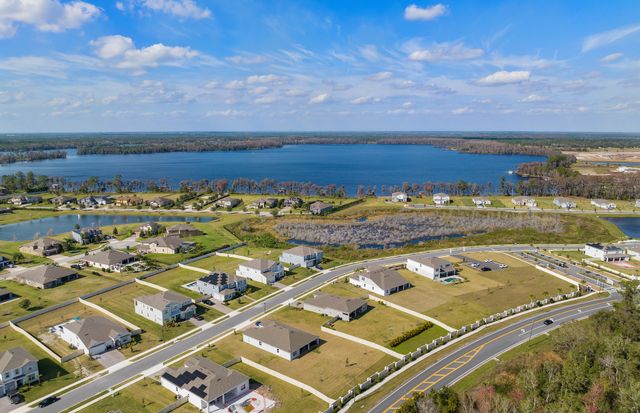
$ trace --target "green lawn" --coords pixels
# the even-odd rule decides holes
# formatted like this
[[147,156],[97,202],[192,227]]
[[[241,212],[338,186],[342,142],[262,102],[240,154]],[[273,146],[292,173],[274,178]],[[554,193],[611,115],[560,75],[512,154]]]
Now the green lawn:
[[190,263],[189,266],[197,267],[205,270],[210,271],[225,272],[229,274],[235,274],[237,268],[240,263],[245,262],[244,260],[219,256],[214,255],[214,256],[209,257],[199,260]]
[[195,299],[201,298],[201,294],[181,286],[183,285],[196,280],[204,276],[206,274],[179,267],[161,273],[148,278],[145,281],[170,289]]
[[237,309],[251,303],[279,290],[275,287],[259,283],[252,280],[247,280],[247,289],[243,295],[227,302],[227,303],[230,308]]

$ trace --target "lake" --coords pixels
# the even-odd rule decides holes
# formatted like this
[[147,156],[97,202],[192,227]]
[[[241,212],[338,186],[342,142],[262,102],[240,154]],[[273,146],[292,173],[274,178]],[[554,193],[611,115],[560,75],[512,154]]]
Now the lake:
[[171,216],[147,215],[108,215],[86,214],[68,214],[20,222],[0,226],[0,240],[9,241],[25,241],[48,235],[53,235],[71,231],[77,223],[82,227],[120,225],[124,224],[141,223],[152,221],[161,222],[182,222],[186,221],[197,222],[207,222],[217,219],[213,217]]
[[609,221],[615,224],[623,233],[629,237],[634,238],[640,238],[640,218],[636,217],[618,217],[614,218],[605,218]]
[[393,145],[367,144],[323,145],[290,145],[272,149],[225,152],[189,152],[119,155],[90,155],[78,156],[75,150],[68,150],[68,158],[24,163],[18,163],[0,166],[0,174],[32,171],[36,174],[64,177],[72,181],[83,180],[92,175],[108,180],[120,173],[124,179],[157,180],[165,177],[174,187],[182,180],[191,180],[225,178],[230,180],[240,177],[258,180],[270,178],[280,181],[312,182],[321,185],[333,184],[344,185],[350,194],[355,194],[358,185],[371,186],[400,185],[404,182],[412,183],[465,181],[485,184],[490,182],[497,189],[501,176],[512,182],[517,182],[517,176],[507,174],[511,170],[515,170],[518,164],[525,162],[542,161],[544,157],[519,155],[492,155],[459,153],[425,145]]

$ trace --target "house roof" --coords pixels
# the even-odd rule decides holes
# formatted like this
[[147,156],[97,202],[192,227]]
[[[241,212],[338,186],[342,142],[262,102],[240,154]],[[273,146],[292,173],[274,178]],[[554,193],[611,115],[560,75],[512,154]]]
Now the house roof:
[[224,272],[213,272],[203,277],[199,278],[200,281],[210,284],[220,286],[226,285],[237,281],[238,279],[236,276],[228,274]]
[[135,255],[120,251],[116,250],[108,250],[104,251],[101,251],[95,254],[92,254],[85,257],[84,260],[90,262],[105,265],[113,265],[120,264],[131,259],[131,258],[135,258]]
[[361,299],[357,298],[342,297],[323,293],[318,293],[312,298],[306,300],[305,303],[321,308],[326,308],[335,310],[349,314],[368,304],[367,302]]
[[0,353],[0,372],[4,372],[20,368],[31,362],[37,362],[37,359],[28,352],[22,347],[17,347],[1,352]]
[[371,267],[362,275],[368,278],[378,286],[384,290],[387,290],[399,287],[410,283],[404,278],[396,271],[388,268],[382,267]]
[[320,209],[333,208],[333,205],[321,201],[317,201],[313,203],[310,206],[311,209]]
[[72,320],[64,325],[65,328],[78,336],[78,337],[87,348],[93,347],[93,346],[113,339],[122,334],[126,334],[129,330],[111,320],[101,316],[90,316],[80,320]]
[[625,250],[623,248],[613,245],[605,245],[598,243],[587,243],[586,245],[591,247],[602,251],[606,253],[615,253],[624,254]]
[[414,261],[426,266],[433,268],[444,266],[449,266],[453,264],[448,261],[441,258],[435,257],[412,257],[408,259]]
[[16,275],[16,278],[20,280],[28,280],[43,285],[78,273],[77,272],[66,268],[53,265],[43,265],[28,270]]
[[270,270],[272,266],[276,264],[276,262],[262,258],[258,258],[250,261],[243,262],[238,265],[241,266],[257,270],[263,272]]
[[243,332],[243,334],[260,341],[290,353],[297,350],[306,345],[318,339],[318,337],[299,329],[271,320],[266,320],[258,326],[249,328]]
[[612,202],[604,199],[592,199],[591,202],[598,204],[608,205],[613,203]]
[[33,247],[31,248],[35,247],[34,246],[40,249],[45,249],[58,245],[62,245],[62,243],[58,240],[50,238],[44,237],[46,238],[41,238],[34,241],[26,245]]
[[153,294],[138,297],[135,299],[153,308],[160,310],[164,310],[168,306],[174,303],[182,304],[187,301],[191,302],[191,299],[181,294],[169,290]]
[[285,251],[284,252],[291,255],[301,256],[303,257],[305,256],[317,254],[322,252],[323,251],[317,249],[306,246],[298,246]]
[[0,288],[0,296],[5,296],[3,295],[11,294],[11,291],[8,290],[4,288]]
[[433,194],[433,197],[449,197],[449,195],[445,193],[437,193]]
[[161,377],[182,388],[189,391],[204,400],[208,402],[215,400],[248,380],[249,378],[240,372],[226,368],[200,356],[195,356],[186,360],[183,366],[177,369],[167,368]]
[[178,249],[182,246],[184,242],[180,237],[176,236],[168,236],[166,237],[156,237],[147,239],[140,242],[140,244],[145,244],[149,245],[151,244],[155,244],[160,247],[166,247],[174,249]]

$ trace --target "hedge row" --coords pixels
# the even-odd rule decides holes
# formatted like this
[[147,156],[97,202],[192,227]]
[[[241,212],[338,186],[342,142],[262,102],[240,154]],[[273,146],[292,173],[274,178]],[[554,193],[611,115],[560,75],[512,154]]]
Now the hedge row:
[[433,323],[428,321],[424,323],[413,329],[406,331],[399,336],[391,340],[389,344],[391,347],[395,347],[408,340],[412,338],[433,327]]

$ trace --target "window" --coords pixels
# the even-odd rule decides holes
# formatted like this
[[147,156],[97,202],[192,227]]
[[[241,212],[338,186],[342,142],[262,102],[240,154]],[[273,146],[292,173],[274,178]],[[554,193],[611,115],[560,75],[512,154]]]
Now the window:
[[240,389],[241,391],[246,389],[246,384],[242,384],[241,388]]

